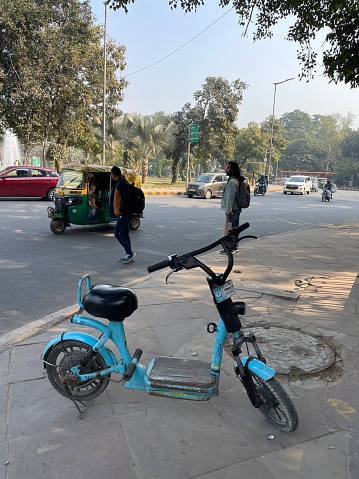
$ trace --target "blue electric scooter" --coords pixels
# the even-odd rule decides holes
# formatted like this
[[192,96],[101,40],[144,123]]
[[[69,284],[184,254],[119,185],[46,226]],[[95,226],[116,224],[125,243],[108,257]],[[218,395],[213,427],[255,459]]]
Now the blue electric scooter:
[[[233,250],[237,242],[254,236],[239,236],[250,224],[245,223],[210,245],[181,256],[173,255],[160,263],[148,267],[149,273],[167,267],[172,268],[166,279],[173,273],[184,269],[201,268],[207,275],[207,281],[216,307],[220,316],[218,323],[208,323],[207,332],[215,334],[211,364],[196,360],[162,356],[156,357],[146,366],[139,363],[143,350],[137,349],[131,355],[126,341],[124,322],[138,307],[137,295],[129,288],[103,284],[92,285],[89,275],[82,276],[78,284],[79,313],[72,317],[71,323],[87,326],[101,332],[99,338],[83,332],[69,331],[58,336],[47,345],[41,357],[51,383],[58,392],[73,401],[82,417],[90,400],[98,396],[106,389],[112,373],[119,373],[125,389],[145,390],[148,394],[188,400],[207,400],[218,395],[222,356],[227,336],[231,336],[235,375],[241,382],[252,404],[278,429],[285,432],[294,431],[298,425],[297,413],[291,400],[283,388],[275,379],[275,371],[267,365],[253,334],[245,335],[241,332],[240,316],[245,314],[245,302],[231,300],[235,290],[232,282],[228,277],[233,267]],[[221,244],[228,257],[228,264],[223,274],[218,274],[196,257],[208,251]],[[117,348],[119,358],[105,344],[111,339]],[[84,310],[90,315],[108,320],[108,324],[83,315]],[[82,295],[83,284],[86,279],[87,291]],[[243,346],[247,354],[241,356]],[[254,355],[249,355],[249,346],[253,351]]]

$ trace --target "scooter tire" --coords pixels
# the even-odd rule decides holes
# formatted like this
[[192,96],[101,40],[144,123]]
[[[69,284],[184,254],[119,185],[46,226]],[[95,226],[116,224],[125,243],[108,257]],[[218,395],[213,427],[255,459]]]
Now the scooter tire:
[[251,372],[252,381],[257,393],[263,403],[258,408],[270,423],[282,432],[292,432],[296,430],[299,422],[297,412],[293,403],[287,393],[274,377],[266,381],[265,381],[253,372]]
[[[68,398],[83,401],[87,401],[96,398],[105,391],[110,379],[110,375],[97,377],[97,378],[81,382],[76,385],[72,385],[68,384],[68,388],[66,388],[63,380],[65,376],[69,371],[71,367],[78,365],[80,361],[91,348],[91,346],[81,341],[73,340],[64,340],[54,345],[49,352],[46,359],[46,370],[50,382],[57,392]],[[81,372],[87,374],[103,370],[107,368],[106,362],[99,352]]]

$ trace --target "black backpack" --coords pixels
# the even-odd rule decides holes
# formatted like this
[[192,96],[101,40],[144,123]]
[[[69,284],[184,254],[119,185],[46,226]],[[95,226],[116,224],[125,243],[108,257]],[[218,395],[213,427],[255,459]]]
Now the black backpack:
[[251,200],[250,192],[250,188],[246,181],[242,181],[237,177],[232,177],[235,178],[239,181],[239,187],[237,191],[236,198],[236,204],[238,208],[244,209],[249,207],[250,205],[250,198]]
[[134,185],[135,184],[130,184],[129,186],[130,198],[130,208],[132,213],[137,214],[141,214],[145,208],[145,196],[142,190]]

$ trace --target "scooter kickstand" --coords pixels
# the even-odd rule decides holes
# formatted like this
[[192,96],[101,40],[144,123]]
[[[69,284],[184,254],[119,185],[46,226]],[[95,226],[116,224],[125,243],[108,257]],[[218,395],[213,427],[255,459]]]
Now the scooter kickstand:
[[[73,402],[79,413],[78,419],[82,419],[84,414],[88,407],[91,401],[91,400],[85,403],[77,399],[76,399],[72,396],[67,383],[63,383],[64,385],[65,390],[69,399]],[[83,406],[82,411],[79,405],[80,404]]]

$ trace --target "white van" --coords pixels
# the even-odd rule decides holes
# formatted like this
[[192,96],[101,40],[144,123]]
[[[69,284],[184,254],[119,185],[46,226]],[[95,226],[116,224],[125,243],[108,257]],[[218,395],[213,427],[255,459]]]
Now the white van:
[[283,187],[283,193],[285,194],[289,193],[294,194],[299,194],[304,195],[304,193],[310,194],[312,184],[310,176],[298,175],[291,176]]

